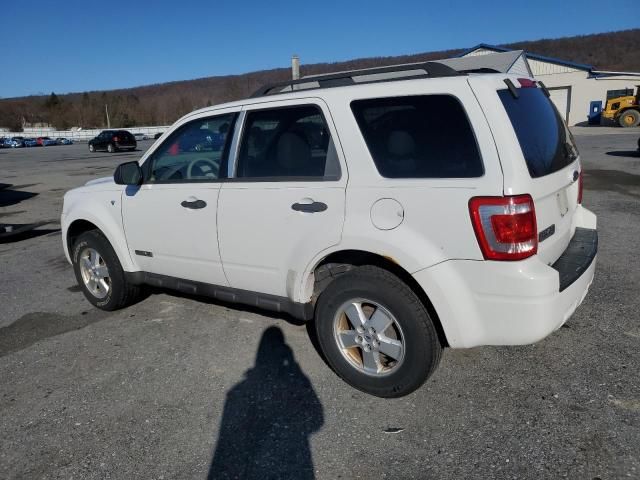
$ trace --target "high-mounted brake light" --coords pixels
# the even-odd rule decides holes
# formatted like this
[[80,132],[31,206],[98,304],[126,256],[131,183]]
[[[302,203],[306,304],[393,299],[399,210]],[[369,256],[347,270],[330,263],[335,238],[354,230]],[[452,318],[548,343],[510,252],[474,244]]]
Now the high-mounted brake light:
[[522,89],[523,88],[537,88],[537,84],[536,81],[526,78],[518,78],[518,82],[520,83]]
[[484,258],[488,260],[520,260],[536,254],[538,246],[537,226],[534,203],[530,195],[519,195],[515,196],[495,197],[474,197],[469,202],[469,208],[473,227]]
[[583,195],[583,169],[582,167],[579,174],[578,183],[578,192],[577,203],[580,204],[582,203]]
[[113,141],[118,142],[119,140],[120,139],[116,136],[114,136],[113,139]]

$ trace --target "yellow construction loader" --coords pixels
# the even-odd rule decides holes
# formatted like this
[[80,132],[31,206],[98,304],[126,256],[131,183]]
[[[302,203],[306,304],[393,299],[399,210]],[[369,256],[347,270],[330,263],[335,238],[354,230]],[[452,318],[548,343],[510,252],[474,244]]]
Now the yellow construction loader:
[[602,117],[616,122],[623,127],[634,127],[640,125],[640,86],[636,86],[636,95],[632,95],[633,91],[629,90],[630,95],[616,97],[607,99],[605,107],[602,113]]

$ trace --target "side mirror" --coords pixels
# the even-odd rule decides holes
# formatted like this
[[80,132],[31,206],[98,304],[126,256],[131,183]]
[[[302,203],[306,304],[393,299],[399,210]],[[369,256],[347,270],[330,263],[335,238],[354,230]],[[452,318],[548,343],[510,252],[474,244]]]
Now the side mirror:
[[132,185],[136,186],[142,184],[142,170],[137,161],[133,161],[120,164],[116,169],[114,173],[114,180],[116,184],[123,185]]

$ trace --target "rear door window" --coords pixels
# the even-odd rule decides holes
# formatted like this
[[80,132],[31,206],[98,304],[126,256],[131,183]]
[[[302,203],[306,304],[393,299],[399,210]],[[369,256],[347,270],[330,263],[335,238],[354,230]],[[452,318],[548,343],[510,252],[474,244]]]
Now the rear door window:
[[508,115],[517,137],[531,177],[536,178],[548,175],[569,165],[577,158],[578,152],[572,136],[551,101],[544,93],[542,89],[529,87],[517,89],[518,98],[514,97],[508,89],[499,90],[498,95]]
[[380,174],[388,178],[466,178],[483,176],[484,171],[479,149],[469,120],[461,104],[455,97],[448,95],[413,96],[369,99],[353,101],[351,107],[373,160]]
[[264,181],[307,180],[336,180],[340,178],[339,162],[333,140],[320,109],[315,104],[248,111],[238,158],[237,178],[260,179]]

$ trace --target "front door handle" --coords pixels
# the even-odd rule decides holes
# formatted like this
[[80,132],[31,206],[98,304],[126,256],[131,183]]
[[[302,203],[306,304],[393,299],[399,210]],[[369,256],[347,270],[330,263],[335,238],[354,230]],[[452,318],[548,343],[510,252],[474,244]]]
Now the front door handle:
[[196,200],[190,201],[184,200],[186,201],[181,202],[181,206],[185,208],[192,209],[200,209],[204,208],[208,205],[205,201],[201,200]]
[[301,203],[297,202],[292,205],[291,208],[296,211],[310,213],[315,213],[325,211],[328,207],[326,203],[312,201],[308,203]]

